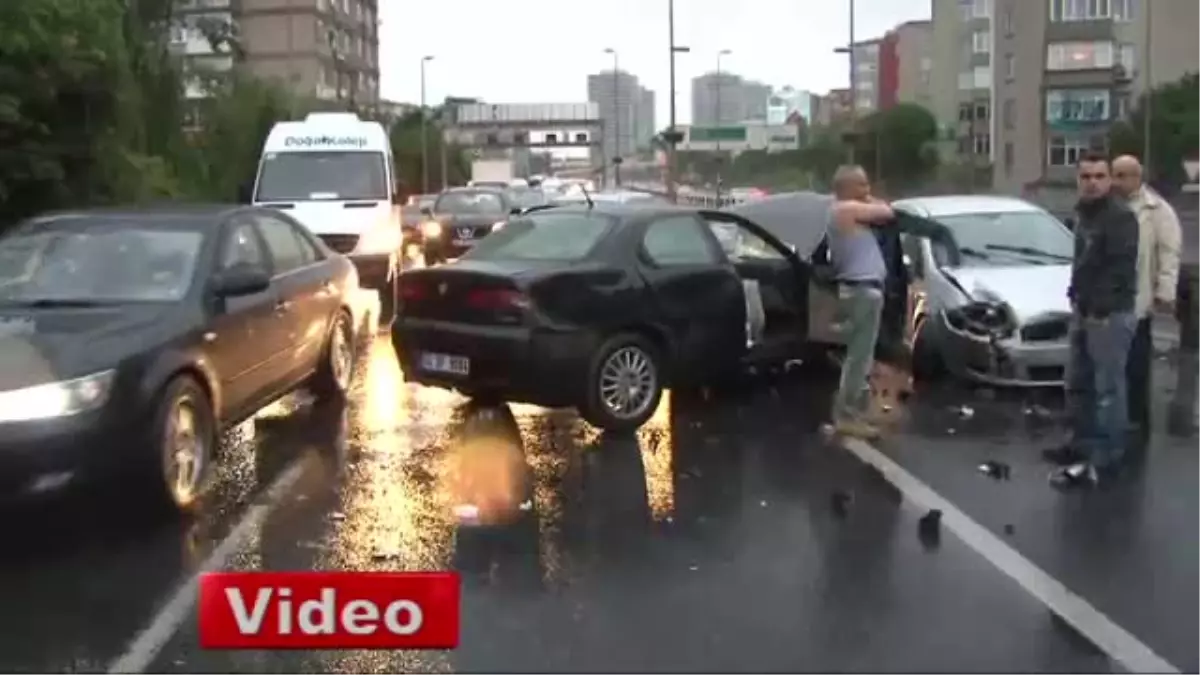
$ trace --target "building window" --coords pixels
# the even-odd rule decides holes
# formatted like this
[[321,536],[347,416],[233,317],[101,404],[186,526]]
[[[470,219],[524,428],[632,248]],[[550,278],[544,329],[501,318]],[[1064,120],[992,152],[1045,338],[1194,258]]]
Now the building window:
[[1111,94],[1110,90],[1092,89],[1063,89],[1046,91],[1046,121],[1051,124],[1092,123],[1111,120]]
[[1126,93],[1116,97],[1113,103],[1114,115],[1114,119],[1121,120],[1127,120],[1131,111],[1130,95]]
[[973,19],[974,9],[974,0],[959,0],[958,8],[961,20],[964,22],[968,22]]
[[1132,74],[1136,68],[1137,50],[1136,45],[1132,44],[1121,44],[1118,49],[1116,63],[1123,67],[1127,74]]
[[1136,16],[1136,4],[1137,0],[1111,0],[1112,17],[1114,20],[1128,22],[1135,20]]
[[1047,162],[1048,166],[1068,167],[1075,166],[1080,158],[1091,152],[1101,152],[1105,150],[1106,140],[1104,136],[1099,136],[1088,138],[1051,135],[1047,142]]
[[1016,100],[1011,98],[1004,101],[1002,107],[1002,121],[1004,128],[1010,130],[1015,128],[1016,106]]
[[1015,55],[1011,54],[1007,54],[1005,57],[1005,75],[1007,80],[1011,80],[1015,79]]
[[1109,0],[1051,0],[1050,7],[1050,20],[1057,22],[1084,21],[1100,20],[1114,18],[1113,3]]
[[986,19],[990,17],[991,13],[991,0],[973,0],[972,7],[972,17],[976,19]]
[[976,66],[973,71],[972,76],[974,88],[981,89],[990,89],[992,85],[992,69],[988,66]]
[[979,102],[974,105],[974,119],[977,121],[985,121],[990,119],[990,102]]
[[959,121],[967,122],[972,121],[972,114],[973,112],[972,105],[968,103],[964,103],[959,105]]
[[1015,33],[1015,13],[1013,7],[1007,5],[1004,10],[1003,21],[1003,26],[1006,34],[1010,36]]
[[972,52],[978,54],[988,54],[991,50],[991,36],[989,31],[984,30],[976,31],[972,34]]
[[1011,175],[1015,162],[1015,148],[1013,142],[1007,142],[1004,144],[1003,157],[1004,170],[1007,175]]
[[1110,41],[1094,41],[1090,42],[1066,42],[1052,43],[1047,46],[1046,69],[1052,71],[1065,71],[1103,69],[1111,68],[1114,64],[1114,44]]
[[980,134],[976,134],[973,139],[973,146],[974,154],[984,156],[990,155],[991,151],[991,142],[990,135],[985,133]]

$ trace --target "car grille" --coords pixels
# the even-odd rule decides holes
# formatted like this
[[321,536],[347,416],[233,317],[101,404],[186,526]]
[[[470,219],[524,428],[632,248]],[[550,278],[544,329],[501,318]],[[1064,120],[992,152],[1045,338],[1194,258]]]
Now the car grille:
[[1065,368],[1061,366],[1032,366],[1027,368],[1028,377],[1031,381],[1038,382],[1057,382],[1065,380]]
[[328,247],[339,253],[347,254],[353,251],[356,247],[359,239],[359,235],[343,234],[323,234],[318,236]]
[[1042,342],[1062,340],[1066,338],[1069,330],[1069,324],[1067,318],[1057,318],[1028,324],[1022,327],[1020,332],[1022,340],[1028,342]]

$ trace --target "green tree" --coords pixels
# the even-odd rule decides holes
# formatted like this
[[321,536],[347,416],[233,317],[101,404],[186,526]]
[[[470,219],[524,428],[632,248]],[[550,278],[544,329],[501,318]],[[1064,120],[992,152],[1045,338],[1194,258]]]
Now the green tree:
[[1146,102],[1150,102],[1150,155],[1148,169],[1149,178],[1172,188],[1177,187],[1187,180],[1182,161],[1195,158],[1200,147],[1200,103],[1197,98],[1197,91],[1200,86],[1200,76],[1192,72],[1177,81],[1160,85],[1141,97],[1128,121],[1113,125],[1110,137],[1110,148],[1114,154],[1133,154],[1142,157],[1145,153]]
[[894,187],[912,186],[927,179],[937,167],[938,161],[935,145],[938,137],[938,127],[936,119],[930,111],[916,104],[902,103],[865,117],[860,123],[854,144],[857,161],[876,177]]
[[[408,193],[417,193],[423,189],[422,152],[422,120],[420,111],[414,111],[395,120],[391,128],[390,137],[396,174]],[[429,177],[431,190],[444,189],[441,184],[442,172],[441,168],[443,135],[438,112],[434,111],[426,122],[425,132],[428,138]],[[458,146],[448,145],[444,154],[447,160],[447,181],[452,185],[465,183],[469,177],[470,168],[464,152]]]

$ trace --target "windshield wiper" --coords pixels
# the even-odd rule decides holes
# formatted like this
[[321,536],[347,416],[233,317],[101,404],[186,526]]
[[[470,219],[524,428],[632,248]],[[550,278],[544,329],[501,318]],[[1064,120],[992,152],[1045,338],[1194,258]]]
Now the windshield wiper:
[[989,254],[981,250],[969,247],[959,248],[959,253],[966,256],[973,257],[983,260],[987,260],[991,258]]
[[1073,258],[1063,255],[1054,253],[1031,247],[1014,246],[995,244],[989,244],[984,248],[991,250],[1016,253],[1027,255],[1033,255],[1060,260],[1068,263]]

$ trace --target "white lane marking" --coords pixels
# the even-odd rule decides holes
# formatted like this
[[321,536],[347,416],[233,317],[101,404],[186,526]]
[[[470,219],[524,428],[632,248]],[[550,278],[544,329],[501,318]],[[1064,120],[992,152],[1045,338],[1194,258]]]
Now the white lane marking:
[[302,477],[306,462],[301,458],[291,465],[246,512],[237,524],[188,579],[179,585],[170,599],[128,645],[123,654],[109,665],[107,673],[140,673],[146,670],[183,624],[187,623],[198,597],[199,577],[204,574],[223,570],[229,560],[262,524],[268,514]]
[[1085,600],[1036,565],[884,454],[866,442],[856,439],[844,439],[841,446],[865,463],[875,468],[910,501],[926,509],[939,509],[942,513],[941,523],[967,545],[1091,641],[1109,657],[1133,673],[1177,673],[1181,671]]

